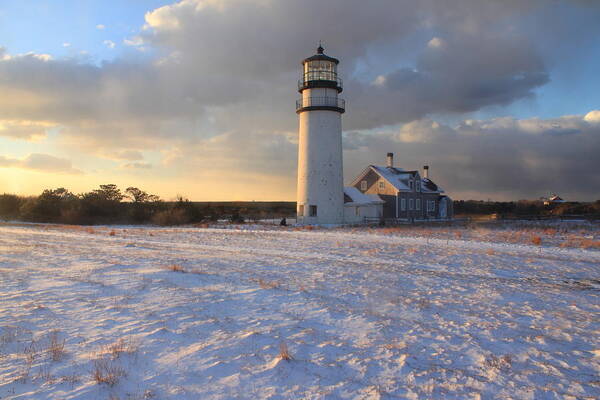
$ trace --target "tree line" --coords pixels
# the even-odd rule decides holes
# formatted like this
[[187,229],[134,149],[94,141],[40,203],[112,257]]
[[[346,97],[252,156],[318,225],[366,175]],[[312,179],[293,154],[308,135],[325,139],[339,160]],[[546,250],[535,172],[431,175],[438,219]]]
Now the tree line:
[[105,184],[90,192],[75,194],[64,188],[46,189],[38,196],[25,197],[12,194],[0,194],[0,218],[7,220],[17,220],[31,222],[56,223],[86,225],[107,224],[143,224],[176,225],[200,223],[225,219],[233,222],[256,221],[268,217],[278,218],[291,215],[295,208],[292,203],[203,203],[193,202],[180,196],[174,201],[163,201],[160,197],[135,187],[129,187],[122,191],[115,184]]
[[453,205],[455,215],[485,215],[496,214],[500,217],[541,216],[583,215],[600,217],[600,200],[593,202],[569,202],[546,205],[540,200],[524,200],[504,202],[468,200],[454,200]]

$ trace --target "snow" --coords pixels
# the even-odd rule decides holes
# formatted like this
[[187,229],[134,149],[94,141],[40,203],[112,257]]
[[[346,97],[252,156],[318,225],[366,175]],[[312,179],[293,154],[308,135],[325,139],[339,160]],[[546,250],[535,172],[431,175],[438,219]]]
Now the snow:
[[[239,398],[258,399],[503,398],[538,399],[600,397],[600,250],[556,246],[550,240],[539,246],[498,240],[506,234],[454,234],[368,229],[315,230],[254,226],[239,228],[73,227],[46,225],[1,224],[0,237],[0,399],[224,399]],[[99,384],[92,375],[98,366],[111,367],[115,380]],[[285,361],[279,355],[281,343],[286,344],[293,359]],[[597,230],[585,234],[596,239]]]
[[381,204],[385,203],[378,195],[374,194],[367,194],[363,193],[355,187],[349,186],[351,187],[344,187],[344,193],[352,199],[352,202],[346,203],[344,205],[362,205]]

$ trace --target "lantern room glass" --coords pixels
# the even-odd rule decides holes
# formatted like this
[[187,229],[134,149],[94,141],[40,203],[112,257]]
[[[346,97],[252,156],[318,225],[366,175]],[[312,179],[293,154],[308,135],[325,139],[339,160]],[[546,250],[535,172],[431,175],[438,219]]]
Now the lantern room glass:
[[336,81],[337,77],[337,66],[335,62],[326,60],[314,60],[305,62],[304,67],[304,81],[324,80],[329,81]]

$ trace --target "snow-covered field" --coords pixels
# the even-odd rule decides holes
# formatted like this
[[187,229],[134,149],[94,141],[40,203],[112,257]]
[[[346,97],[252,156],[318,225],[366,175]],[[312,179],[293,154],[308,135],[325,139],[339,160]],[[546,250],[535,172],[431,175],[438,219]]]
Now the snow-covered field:
[[[286,228],[219,229],[134,227],[72,227],[0,224],[0,399],[271,399],[504,398],[539,399],[600,397],[600,250],[509,242],[488,238],[478,242],[478,235],[411,235],[411,231],[361,230],[348,229],[303,231]],[[292,360],[280,358],[286,346]]]

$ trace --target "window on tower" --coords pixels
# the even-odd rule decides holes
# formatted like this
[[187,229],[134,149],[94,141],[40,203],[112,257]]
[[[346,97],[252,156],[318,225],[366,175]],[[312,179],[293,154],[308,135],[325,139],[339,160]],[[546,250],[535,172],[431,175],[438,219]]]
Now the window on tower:
[[309,205],[309,216],[312,217],[316,217],[317,215],[317,206],[315,205]]

